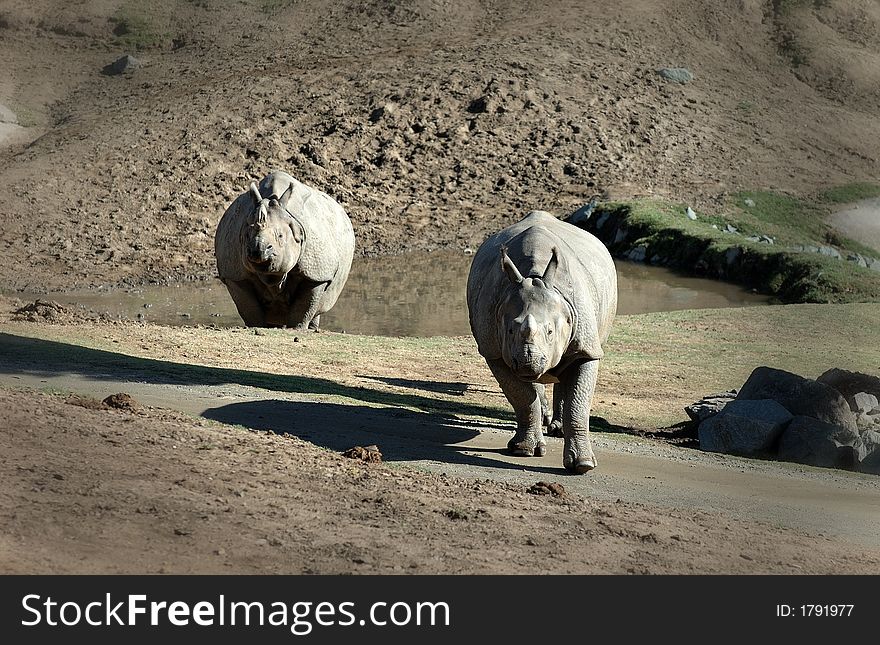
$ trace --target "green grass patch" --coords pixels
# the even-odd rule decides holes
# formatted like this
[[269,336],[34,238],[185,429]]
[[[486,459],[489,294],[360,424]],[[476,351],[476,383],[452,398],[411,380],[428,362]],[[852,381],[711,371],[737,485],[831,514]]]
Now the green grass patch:
[[[876,253],[864,245],[841,236],[826,223],[831,207],[821,202],[807,201],[776,193],[749,191],[733,195],[724,214],[699,214],[696,222],[686,218],[685,205],[653,200],[601,204],[587,226],[602,239],[617,257],[626,257],[635,248],[644,247],[646,261],[702,276],[736,282],[774,296],[787,303],[880,302],[880,271],[864,268],[848,261],[801,250],[800,246],[817,247],[834,246],[844,258],[852,252],[875,258]],[[748,237],[766,235],[776,239],[774,244],[752,241]],[[725,232],[728,225],[735,227],[737,232]]]
[[855,182],[827,190],[821,193],[818,197],[823,201],[830,204],[844,204],[851,203],[880,196],[880,185],[867,182]]
[[109,20],[114,24],[113,33],[116,43],[121,46],[136,50],[144,50],[160,47],[170,40],[170,35],[165,27],[164,22],[158,14],[149,10],[147,4],[129,2],[120,7]]

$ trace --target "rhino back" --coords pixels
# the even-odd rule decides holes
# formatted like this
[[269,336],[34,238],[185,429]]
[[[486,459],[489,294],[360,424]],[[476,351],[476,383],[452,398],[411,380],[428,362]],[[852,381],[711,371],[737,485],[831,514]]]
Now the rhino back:
[[245,191],[237,197],[224,213],[219,222],[215,235],[215,255],[217,264],[218,274],[221,279],[237,281],[246,279],[248,274],[244,267],[244,252],[241,241],[241,231],[253,202],[252,197]]
[[535,211],[520,221],[495,234],[485,241],[474,257],[468,279],[467,295],[471,328],[482,356],[496,359],[501,353],[498,337],[497,309],[503,292],[510,283],[500,266],[500,248],[508,246],[508,254],[523,276],[542,275],[550,260],[553,249],[557,249],[560,265],[555,286],[559,289],[574,308],[578,320],[570,353],[592,354],[607,339],[617,306],[617,278],[613,260],[604,245],[594,236],[543,211]]
[[305,242],[298,266],[303,276],[316,282],[337,281],[344,283],[348,276],[353,258],[355,240],[351,221],[340,205],[328,195],[318,190],[297,182],[298,186],[287,209],[301,222],[305,232]]

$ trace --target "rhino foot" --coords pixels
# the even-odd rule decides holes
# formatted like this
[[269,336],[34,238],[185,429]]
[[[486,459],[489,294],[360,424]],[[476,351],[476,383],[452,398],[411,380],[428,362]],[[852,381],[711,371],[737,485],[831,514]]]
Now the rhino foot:
[[548,436],[557,437],[563,437],[562,422],[558,420],[554,420],[546,428],[545,434]]
[[537,444],[534,444],[527,440],[517,441],[515,437],[508,444],[508,448],[513,456],[524,456],[529,457],[534,456],[541,457],[546,454],[546,444],[542,442]]
[[592,470],[596,467],[595,459],[581,459],[566,465],[566,469],[575,474],[584,474]]

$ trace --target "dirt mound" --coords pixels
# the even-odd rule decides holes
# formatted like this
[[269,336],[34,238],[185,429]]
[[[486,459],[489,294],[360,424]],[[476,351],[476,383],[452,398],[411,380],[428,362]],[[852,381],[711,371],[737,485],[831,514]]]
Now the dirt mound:
[[549,482],[540,481],[529,487],[526,492],[535,495],[551,495],[555,497],[561,497],[565,495],[565,488],[560,484],[556,482]]
[[[12,0],[3,11],[0,62],[11,78],[0,94],[22,119],[29,109],[40,139],[0,154],[0,254],[0,286],[44,289],[204,278],[214,273],[213,231],[225,207],[253,179],[280,167],[337,198],[352,215],[360,253],[384,254],[416,249],[475,247],[486,235],[537,207],[564,214],[598,193],[611,196],[672,195],[711,210],[719,194],[745,186],[809,192],[827,184],[877,176],[880,141],[871,63],[880,53],[873,9],[854,0],[826,3],[700,2],[696,0],[534,4],[520,0],[502,3],[324,0],[289,2],[194,3],[184,0],[162,0],[151,4],[89,2],[67,12],[47,0]],[[808,40],[815,31],[817,39],[807,63],[779,55],[794,34]],[[103,76],[100,69],[122,55],[134,53],[145,65],[122,76]],[[686,86],[663,80],[657,68],[686,66],[695,76]],[[824,90],[821,78],[839,78],[850,90]],[[264,24],[243,39],[237,25]]]
[[64,306],[57,302],[50,300],[39,299],[33,302],[15,309],[12,315],[12,319],[17,321],[38,322],[47,322],[57,324],[70,324],[98,319],[97,315],[88,313],[77,309]]
[[382,454],[379,450],[378,446],[371,445],[365,447],[359,446],[355,446],[343,452],[342,455],[347,458],[354,459],[368,463],[382,463]]
[[132,397],[126,393],[119,393],[108,396],[101,402],[105,407],[122,410],[135,411],[141,408],[140,404]]

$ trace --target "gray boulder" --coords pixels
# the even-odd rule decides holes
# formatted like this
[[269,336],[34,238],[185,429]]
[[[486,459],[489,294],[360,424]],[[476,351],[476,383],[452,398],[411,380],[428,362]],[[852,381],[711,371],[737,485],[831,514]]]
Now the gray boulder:
[[127,54],[102,68],[102,73],[105,75],[118,75],[139,68],[141,65],[141,61],[133,56]]
[[857,425],[860,431],[871,430],[880,430],[880,415],[871,414],[866,412],[859,412],[856,417]]
[[725,252],[725,262],[728,267],[732,265],[739,260],[742,254],[742,249],[736,246],[728,248]]
[[857,467],[867,455],[867,449],[857,431],[827,423],[808,416],[795,416],[782,435],[780,440],[778,457],[782,460],[823,467],[852,469]]
[[855,417],[844,397],[835,389],[823,383],[811,380],[786,371],[767,367],[759,367],[754,370],[736,397],[740,400],[772,399],[779,403],[794,415],[807,416],[833,425],[840,426],[854,432],[857,428]]
[[868,268],[868,263],[866,258],[859,254],[855,253],[847,254],[847,261],[854,263],[863,268]]
[[868,413],[880,406],[880,403],[875,395],[864,392],[859,392],[854,395],[851,404],[851,409],[855,412]]
[[849,401],[858,393],[868,393],[880,399],[880,378],[871,375],[834,368],[827,371],[818,377],[817,381],[834,388],[839,392]]
[[589,203],[579,208],[566,218],[567,222],[576,226],[584,227],[589,219],[592,215],[599,201],[594,197],[590,201]]
[[837,259],[841,259],[841,255],[839,251],[833,247],[827,246],[819,246],[818,249],[818,254],[830,257]]
[[686,84],[692,81],[694,77],[691,71],[686,68],[662,68],[657,70],[657,74],[667,80],[681,84]]
[[720,412],[725,406],[736,398],[737,390],[730,390],[730,391],[719,393],[709,395],[690,405],[685,407],[685,411],[692,420],[700,422]]
[[862,472],[873,474],[880,475],[880,432],[873,430],[868,430],[862,434],[862,441],[865,446],[867,454],[860,464],[858,469]]
[[646,257],[647,251],[647,247],[643,246],[639,246],[630,250],[627,255],[628,259],[634,262],[644,262]]
[[779,438],[793,417],[785,408],[775,401],[769,400],[734,400],[725,406],[721,412],[703,421],[698,428],[698,434],[700,449],[707,451],[729,453],[748,456],[766,454],[774,449]]

